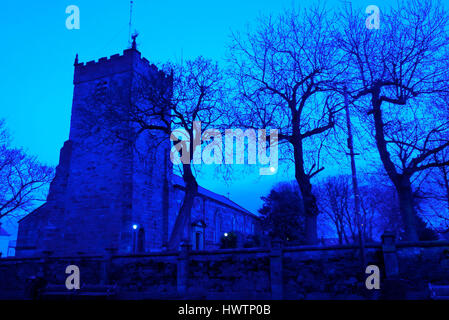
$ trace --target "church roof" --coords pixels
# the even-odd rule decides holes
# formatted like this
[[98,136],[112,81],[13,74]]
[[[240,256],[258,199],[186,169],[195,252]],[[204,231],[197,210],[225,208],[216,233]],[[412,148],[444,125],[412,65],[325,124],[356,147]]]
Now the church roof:
[[[224,196],[211,191],[200,186],[198,188],[198,192],[199,194],[212,199],[216,201],[226,205],[240,211],[242,211],[248,214],[258,217],[259,216],[255,214],[242,207],[228,198]],[[172,181],[174,185],[177,185],[183,187],[185,186],[183,178],[177,175],[173,174],[172,177]]]

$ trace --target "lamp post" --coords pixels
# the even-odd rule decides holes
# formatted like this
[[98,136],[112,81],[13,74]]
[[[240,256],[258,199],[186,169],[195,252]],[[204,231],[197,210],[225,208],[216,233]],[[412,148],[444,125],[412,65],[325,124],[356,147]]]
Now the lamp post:
[[353,186],[354,200],[354,211],[356,218],[356,222],[358,231],[362,268],[364,269],[366,266],[365,239],[364,240],[363,224],[361,220],[360,211],[360,197],[357,178],[355,160],[355,156],[353,143],[353,139],[349,109],[348,105],[349,105],[347,89],[345,85],[344,90],[344,100],[346,116],[347,127],[348,133],[348,139],[347,139],[351,164],[352,182]]
[[133,224],[132,229],[133,229],[132,236],[132,241],[133,243],[132,248],[132,252],[135,253],[136,253],[137,234],[138,225],[137,224]]

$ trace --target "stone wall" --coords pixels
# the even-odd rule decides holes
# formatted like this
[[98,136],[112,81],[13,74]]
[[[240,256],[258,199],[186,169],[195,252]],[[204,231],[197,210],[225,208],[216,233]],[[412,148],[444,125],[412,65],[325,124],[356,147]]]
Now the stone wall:
[[385,238],[383,243],[368,245],[366,249],[367,263],[377,265],[381,271],[380,290],[368,290],[365,286],[366,275],[360,264],[360,252],[356,246],[340,246],[322,247],[318,246],[284,247],[275,244],[270,248],[257,248],[197,251],[190,251],[184,245],[179,253],[172,252],[137,255],[115,255],[110,253],[104,256],[53,258],[34,258],[22,259],[8,258],[0,259],[0,298],[17,298],[23,296],[26,286],[26,279],[31,276],[42,275],[51,283],[64,284],[66,278],[65,267],[70,264],[79,265],[81,275],[81,284],[116,284],[120,287],[119,298],[160,298],[177,299],[187,297],[193,299],[372,299],[428,299],[427,284],[449,284],[449,242],[394,243]]
[[192,295],[200,298],[235,299],[264,299],[271,298],[270,279],[270,263],[269,250],[259,249],[229,249],[227,250],[204,252],[192,252],[188,260],[188,266],[187,289]]
[[67,276],[64,271],[68,265],[77,265],[82,271],[83,283],[94,284],[100,283],[104,277],[104,258],[100,256],[96,257],[78,257],[53,258],[49,257],[43,258],[32,258],[16,259],[14,258],[0,259],[0,299],[21,299],[26,297],[27,281],[33,277],[44,277],[50,284],[64,284]]

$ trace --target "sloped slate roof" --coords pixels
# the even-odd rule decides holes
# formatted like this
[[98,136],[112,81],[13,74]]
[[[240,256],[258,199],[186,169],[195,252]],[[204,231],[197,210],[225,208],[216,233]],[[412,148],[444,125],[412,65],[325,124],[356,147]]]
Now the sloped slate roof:
[[[260,217],[257,214],[253,213],[242,207],[228,198],[224,196],[211,191],[200,186],[198,188],[198,192],[199,194],[217,201],[228,206],[256,217]],[[185,187],[185,184],[183,178],[177,175],[173,174],[172,177],[172,181],[174,185],[177,185],[183,188]]]

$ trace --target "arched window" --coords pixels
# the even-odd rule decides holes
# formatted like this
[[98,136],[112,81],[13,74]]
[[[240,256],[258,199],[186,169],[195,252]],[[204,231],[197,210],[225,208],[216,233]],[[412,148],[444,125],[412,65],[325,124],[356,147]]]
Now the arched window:
[[100,103],[104,103],[106,99],[107,95],[108,86],[107,81],[99,81],[96,85],[94,95],[95,101]]
[[199,250],[203,249],[203,233],[200,231],[196,231],[195,234],[195,250]]
[[195,250],[203,250],[204,248],[204,243],[205,239],[204,238],[206,225],[203,220],[199,220],[193,223],[192,224],[192,249]]

